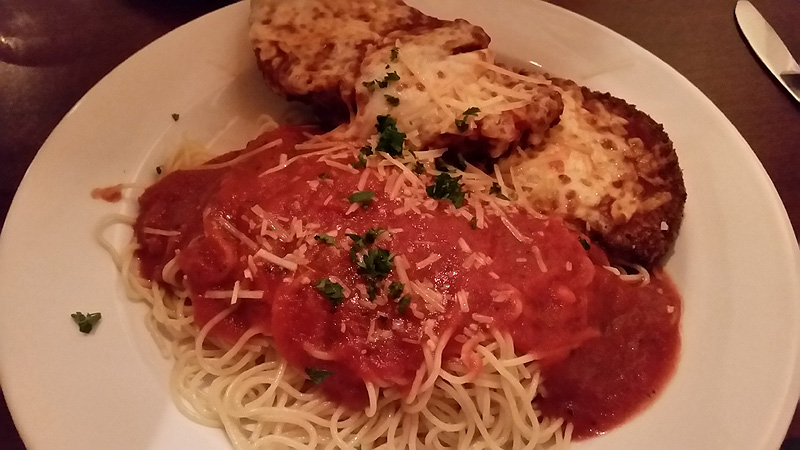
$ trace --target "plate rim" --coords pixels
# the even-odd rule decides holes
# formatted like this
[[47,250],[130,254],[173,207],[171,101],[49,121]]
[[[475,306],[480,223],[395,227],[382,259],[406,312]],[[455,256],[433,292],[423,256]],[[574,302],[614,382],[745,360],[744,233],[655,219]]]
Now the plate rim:
[[[793,289],[796,295],[800,290],[800,253],[789,217],[777,191],[767,172],[747,142],[719,108],[685,77],[652,53],[619,33],[576,13],[559,6],[543,2],[536,6],[555,9],[590,26],[603,28],[605,33],[610,33],[629,42],[648,55],[649,63],[655,63],[660,65],[681,78],[684,84],[691,87],[693,96],[705,102],[705,107],[721,118],[731,136],[735,137],[749,152],[750,167],[756,169],[757,181],[761,189],[770,195],[770,210],[776,214],[784,242],[792,244],[794,251],[788,251],[787,257],[793,261],[792,267],[796,276],[792,280]],[[245,7],[242,1],[208,13],[167,33],[136,52],[111,71],[89,90],[67,113],[47,138],[25,173],[12,202],[0,238],[0,260],[7,258],[5,242],[10,239],[7,225],[21,214],[17,211],[24,207],[19,200],[23,192],[32,189],[33,179],[41,172],[38,168],[53,152],[48,150],[55,146],[52,142],[72,116],[79,114],[83,105],[93,99],[100,87],[112,82],[117,74],[127,70],[132,65],[130,62],[175,36],[177,32],[182,33],[224,10],[231,10]],[[800,377],[795,376],[794,381],[788,388],[790,395],[785,397],[786,401],[774,422],[768,445],[776,448],[784,438],[777,432],[787,428],[800,392]],[[15,401],[17,389],[25,389],[20,387],[4,386],[5,398],[21,436],[26,437],[25,442],[34,441],[31,437],[35,425],[18,421],[17,417],[31,414],[21,414],[24,406]],[[12,372],[10,359],[0,351],[0,378],[5,373]],[[800,353],[795,352],[794,376],[800,374]],[[0,277],[8,275],[0,273]],[[795,336],[796,342],[800,336]]]

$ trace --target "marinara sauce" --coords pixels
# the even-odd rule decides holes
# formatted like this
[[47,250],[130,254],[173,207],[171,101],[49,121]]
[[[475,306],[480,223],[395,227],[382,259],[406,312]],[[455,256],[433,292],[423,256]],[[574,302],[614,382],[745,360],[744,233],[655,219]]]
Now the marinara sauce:
[[[479,227],[449,201],[414,197],[415,189],[425,191],[425,181],[405,182],[408,195],[392,193],[402,173],[391,166],[382,172],[373,168],[352,169],[353,156],[331,160],[323,154],[299,157],[295,145],[306,140],[305,128],[281,128],[252,142],[245,151],[215,159],[220,164],[281,138],[280,144],[223,168],[175,171],[163,177],[140,196],[140,213],[135,226],[142,276],[160,282],[163,267],[174,257],[190,291],[198,327],[230,308],[230,300],[208,297],[210,291],[230,291],[237,282],[240,289],[264,293],[261,298],[240,298],[235,309],[210,331],[232,342],[252,327],[274,338],[279,353],[300,371],[311,368],[331,373],[321,384],[328,396],[352,408],[362,408],[368,400],[364,382],[407,391],[424,361],[423,348],[430,335],[451,337],[445,351],[446,358],[459,358],[463,343],[479,332],[489,337],[494,329],[512,336],[517,354],[536,354],[542,369],[543,389],[536,401],[544,415],[562,417],[573,424],[575,438],[599,434],[619,424],[649,403],[672,375],[679,350],[680,297],[666,275],[656,269],[647,284],[626,282],[612,272],[604,252],[556,218],[538,218],[515,210],[485,216],[485,227]],[[355,192],[373,192],[370,200],[352,202]],[[389,264],[387,272],[369,274],[381,262]],[[296,267],[277,264],[291,254]],[[324,291],[331,283],[341,287],[341,294]],[[154,229],[175,232],[168,236],[146,232]]]

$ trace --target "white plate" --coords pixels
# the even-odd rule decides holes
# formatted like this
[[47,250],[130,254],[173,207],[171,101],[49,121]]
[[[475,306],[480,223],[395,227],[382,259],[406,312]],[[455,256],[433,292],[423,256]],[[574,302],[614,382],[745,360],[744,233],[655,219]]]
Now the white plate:
[[[31,450],[69,449],[229,449],[222,431],[195,425],[175,410],[167,390],[168,362],[161,358],[143,327],[143,306],[130,303],[122,294],[112,262],[93,240],[94,227],[107,213],[133,210],[89,199],[91,188],[127,181],[150,181],[154,169],[184,135],[205,142],[224,131],[211,147],[220,151],[241,147],[255,132],[255,120],[262,111],[285,110],[286,104],[263,87],[246,39],[247,4],[239,3],[205,16],[165,36],[130,58],[96,85],[61,122],[39,152],[17,193],[0,240],[0,366],[5,394],[23,438]],[[486,28],[497,51],[518,60],[533,60],[552,72],[629,100],[664,124],[678,151],[689,193],[685,222],[674,253],[667,266],[683,297],[685,308],[682,326],[683,348],[677,372],[661,397],[647,411],[605,436],[580,443],[577,449],[778,449],[800,391],[800,256],[788,219],[769,178],[741,136],[705,96],[671,68],[630,41],[590,21],[546,3],[506,0],[502,9],[485,0],[448,0],[422,5],[425,12],[445,18],[461,16]],[[79,334],[69,315],[77,311],[102,311],[103,321],[91,336]],[[128,238],[124,229],[110,233],[120,245]],[[180,112],[177,124],[170,116]]]

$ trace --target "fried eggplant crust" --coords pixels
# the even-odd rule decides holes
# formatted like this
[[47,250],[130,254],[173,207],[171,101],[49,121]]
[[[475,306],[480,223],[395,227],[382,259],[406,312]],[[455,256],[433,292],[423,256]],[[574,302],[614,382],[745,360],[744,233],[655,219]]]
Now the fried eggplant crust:
[[624,126],[629,138],[642,140],[644,150],[634,162],[642,189],[640,195],[645,206],[649,199],[655,201],[652,207],[644,206],[634,213],[626,222],[612,223],[610,227],[592,230],[592,237],[603,243],[608,251],[624,260],[640,263],[648,267],[660,262],[669,251],[677,238],[677,234],[682,221],[685,202],[687,197],[681,169],[672,143],[662,126],[649,116],[628,103],[609,94],[594,92],[582,87],[583,94],[589,103],[596,102],[603,105],[607,111],[629,121]]
[[428,16],[398,0],[251,0],[250,36],[259,66],[265,78],[276,90],[292,100],[299,100],[312,105],[328,123],[346,122],[352,109],[354,98],[354,85],[362,61],[372,48],[392,45],[397,39],[421,36],[454,53],[487,48],[490,39],[483,30],[463,20],[447,21]]
[[599,93],[565,79],[551,78],[554,87],[560,91],[564,104],[560,122],[550,129],[544,142],[506,160],[503,165],[516,176],[535,208],[543,212],[561,215],[618,259],[651,267],[661,262],[674,243],[682,220],[686,194],[681,170],[671,141],[660,124],[634,106],[607,93]]

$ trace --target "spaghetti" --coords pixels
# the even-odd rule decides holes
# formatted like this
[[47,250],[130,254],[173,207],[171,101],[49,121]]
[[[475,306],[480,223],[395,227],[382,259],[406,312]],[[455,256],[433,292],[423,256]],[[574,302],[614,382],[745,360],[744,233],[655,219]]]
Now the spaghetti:
[[[611,265],[599,249],[585,251],[576,235],[558,220],[530,216],[516,207],[512,186],[477,171],[433,168],[433,160],[379,154],[354,173],[348,161],[358,162],[354,145],[307,146],[300,130],[278,129],[258,139],[242,152],[212,160],[204,171],[167,167],[161,180],[142,194],[138,219],[117,217],[104,224],[123,223],[134,227],[136,239],[119,254],[99,235],[120,270],[129,296],[148,305],[147,325],[163,353],[175,360],[170,383],[175,403],[186,416],[199,423],[224,429],[236,449],[264,448],[431,449],[454,448],[530,449],[567,448],[574,429],[560,409],[581,399],[551,379],[555,373],[574,379],[573,355],[629,336],[600,331],[606,320],[625,321],[626,314],[659,309],[649,320],[635,325],[661,344],[635,355],[647,392],[664,384],[677,353],[679,301],[667,279],[659,275],[628,275],[595,269]],[[463,208],[441,199],[429,206],[425,188],[443,174],[461,179],[470,195]],[[356,189],[374,193],[366,208],[346,198]],[[584,435],[595,432],[577,417],[574,421]],[[631,300],[622,305],[603,303],[620,295]],[[650,398],[635,397],[625,415]],[[421,162],[424,173],[411,173],[410,163]],[[500,182],[503,197],[490,194],[493,184]],[[338,156],[347,170],[329,163]]]

